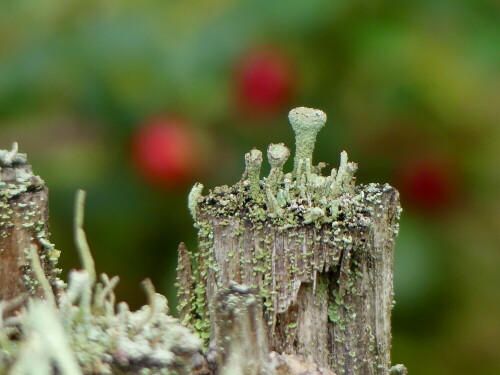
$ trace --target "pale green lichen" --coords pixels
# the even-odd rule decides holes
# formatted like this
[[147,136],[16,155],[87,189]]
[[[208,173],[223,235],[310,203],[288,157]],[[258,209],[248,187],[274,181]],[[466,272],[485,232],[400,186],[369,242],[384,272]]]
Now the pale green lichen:
[[309,164],[312,160],[312,156],[317,134],[325,124],[327,117],[325,113],[321,110],[303,107],[299,107],[290,111],[288,117],[296,136],[296,150],[294,162],[294,170],[298,178],[299,161],[308,159]]
[[[90,253],[83,231],[83,193],[78,193],[76,203],[77,211],[75,222],[79,254],[87,269],[70,272],[67,287],[57,296],[53,295],[40,263],[39,255],[32,247],[28,252],[32,277],[42,288],[44,300],[30,298],[26,307],[21,308],[16,316],[0,320],[0,374],[29,375],[51,375],[56,373],[63,375],[98,374],[143,374],[188,375],[202,363],[201,341],[176,319],[168,315],[167,298],[155,292],[152,283],[147,279],[143,284],[150,303],[134,313],[130,311],[126,303],[115,304],[114,289],[118,282],[118,277],[110,278],[103,274],[96,280]],[[0,301],[0,318],[4,310],[15,308],[19,301],[6,302]]]
[[91,255],[90,249],[85,233],[83,229],[84,213],[84,208],[86,193],[84,190],[78,190],[76,195],[75,204],[74,236],[75,240],[75,244],[78,250],[78,254],[80,255],[80,260],[84,268],[87,272],[89,276],[90,280],[92,284],[96,281],[96,274],[94,261]]
[[290,150],[282,143],[278,144],[270,144],[268,148],[267,154],[268,160],[271,166],[270,173],[266,180],[266,184],[274,191],[283,180],[283,165],[287,160],[290,154]]
[[14,142],[11,150],[0,150],[0,167],[11,167],[17,165],[21,165],[26,164],[27,160],[26,154],[18,153],[18,143]]
[[198,202],[204,187],[202,183],[196,183],[191,190],[188,197],[188,208],[192,217],[196,222],[196,209],[199,202]]
[[261,180],[260,175],[262,160],[262,152],[254,149],[245,155],[246,168],[241,181],[232,187],[224,186],[215,188],[205,197],[201,196],[202,185],[198,183],[192,189],[189,199],[189,208],[194,218],[198,211],[209,201],[216,203],[217,216],[224,217],[239,216],[238,212],[244,205],[245,218],[264,222],[269,219],[275,224],[284,228],[299,224],[299,222],[322,224],[335,221],[339,212],[340,198],[359,201],[363,195],[355,195],[354,173],[357,169],[357,164],[348,161],[346,152],[342,152],[339,169],[333,169],[329,176],[324,176],[319,173],[326,163],[321,163],[313,167],[311,161],[316,135],[326,121],[326,116],[322,111],[301,107],[291,111],[289,117],[296,136],[297,152],[295,156],[294,171],[290,173],[283,173],[283,166],[289,156],[289,149],[283,144],[270,144],[267,154],[271,169],[269,176]]
[[42,267],[38,254],[36,246],[32,245],[29,250],[29,257],[31,261],[31,268],[33,272],[41,287],[43,294],[44,298],[52,307],[56,307],[56,303],[52,288],[48,280],[45,276],[45,272]]
[[262,162],[262,151],[254,149],[245,155],[246,168],[243,182],[249,185],[250,194],[254,200],[259,200],[260,196],[260,173]]
[[408,371],[406,367],[405,366],[401,364],[397,364],[390,369],[390,371],[389,375],[408,375]]
[[26,311],[22,321],[26,328],[23,332],[25,338],[23,342],[19,347],[17,357],[9,371],[9,375],[52,375],[54,365],[62,375],[82,375],[82,371],[78,365],[76,358],[70,347],[67,336],[56,311],[53,306],[38,300],[33,300]]

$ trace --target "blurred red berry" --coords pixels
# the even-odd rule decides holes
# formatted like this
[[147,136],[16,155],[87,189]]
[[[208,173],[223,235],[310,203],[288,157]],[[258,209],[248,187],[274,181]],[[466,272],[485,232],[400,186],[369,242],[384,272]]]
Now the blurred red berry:
[[294,71],[291,60],[285,53],[276,48],[260,48],[248,52],[241,60],[236,70],[235,79],[235,85],[236,97],[240,106],[246,111],[260,115],[268,115],[283,110],[284,107],[288,105],[294,90]]
[[415,207],[427,211],[432,211],[442,209],[450,204],[455,196],[456,186],[453,170],[449,163],[444,162],[438,159],[419,159],[411,161],[404,165],[397,179],[397,187],[401,192],[402,200]]
[[148,181],[154,184],[167,187],[175,187],[187,184],[192,178],[196,168],[196,146],[193,134],[188,122],[180,118],[172,116],[161,116],[152,119],[141,125],[133,137],[132,144],[132,155],[135,166],[141,175]]

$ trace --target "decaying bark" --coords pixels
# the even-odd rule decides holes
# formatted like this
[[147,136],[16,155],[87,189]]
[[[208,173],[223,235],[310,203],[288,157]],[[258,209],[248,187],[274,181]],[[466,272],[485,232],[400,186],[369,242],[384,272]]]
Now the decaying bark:
[[179,279],[187,279],[193,272],[195,283],[182,289],[184,302],[180,312],[203,336],[216,343],[223,332],[233,332],[221,317],[220,298],[234,282],[256,289],[264,302],[263,316],[267,327],[267,337],[271,350],[305,359],[320,367],[331,369],[339,374],[387,375],[390,370],[390,353],[391,341],[390,318],[393,301],[393,261],[394,241],[400,209],[398,192],[388,185],[355,186],[353,177],[358,165],[347,161],[347,154],[342,152],[340,166],[327,176],[320,175],[323,164],[312,166],[311,159],[315,136],[327,119],[322,111],[300,108],[290,112],[290,121],[296,133],[297,150],[293,172],[284,174],[282,167],[290,153],[283,144],[270,145],[267,153],[272,170],[267,178],[260,179],[262,152],[253,150],[245,156],[246,170],[241,181],[231,187],[218,187],[203,196],[201,183],[194,186],[188,202],[198,230],[199,251],[192,255],[196,268],[192,271],[186,252],[182,252]]
[[55,293],[61,284],[57,277],[59,270],[55,268],[59,253],[49,241],[48,218],[48,191],[41,178],[33,174],[31,167],[27,162],[26,155],[17,152],[17,145],[15,144],[12,151],[0,150],[0,300],[8,300],[25,294],[32,296],[42,296],[41,286],[32,272],[30,253],[34,248],[39,255],[42,266],[52,288]]

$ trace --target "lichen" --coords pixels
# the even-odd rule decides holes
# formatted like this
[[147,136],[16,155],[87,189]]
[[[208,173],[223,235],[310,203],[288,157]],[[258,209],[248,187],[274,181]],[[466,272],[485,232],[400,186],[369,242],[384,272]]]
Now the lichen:
[[[125,302],[115,305],[115,295],[113,291],[119,281],[117,277],[110,278],[104,273],[96,280],[94,265],[83,231],[83,207],[84,193],[79,191],[76,203],[77,210],[75,228],[77,247],[86,269],[70,271],[68,284],[58,296],[54,296],[41,264],[38,252],[34,247],[27,249],[31,278],[40,284],[44,299],[29,298],[26,308],[20,308],[16,316],[0,320],[0,374],[31,375],[49,375],[56,373],[63,375],[102,374],[149,374],[188,375],[202,363],[201,340],[168,314],[167,298],[155,292],[152,282],[146,280],[143,285],[150,303],[133,313]],[[19,305],[20,301],[0,301],[0,318],[5,310],[11,310]]]
[[408,373],[408,371],[405,366],[401,364],[394,365],[396,366],[391,367],[389,375],[407,375]]
[[188,208],[193,219],[196,220],[196,208],[199,202],[198,201],[201,196],[202,191],[204,187],[201,183],[196,183],[192,189],[191,190],[188,197]]
[[18,151],[18,143],[14,142],[11,150],[0,150],[0,167],[12,167],[18,165],[24,165],[27,163],[27,159],[26,154],[20,153]]
[[306,168],[310,166],[317,134],[325,124],[327,118],[325,113],[320,110],[302,107],[298,107],[290,111],[288,118],[296,136],[296,151],[294,163],[294,171],[297,174],[301,161],[303,163],[307,162],[309,164]]

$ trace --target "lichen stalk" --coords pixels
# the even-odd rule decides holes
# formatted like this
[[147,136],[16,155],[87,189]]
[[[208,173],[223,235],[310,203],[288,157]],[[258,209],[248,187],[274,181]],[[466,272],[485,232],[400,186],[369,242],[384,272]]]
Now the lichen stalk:
[[290,150],[282,143],[278,144],[270,144],[268,148],[267,155],[271,168],[268,178],[266,180],[267,185],[269,186],[272,191],[275,191],[280,183],[283,181],[283,166],[287,160],[290,154]]
[[37,250],[36,246],[31,246],[29,250],[29,255],[31,263],[32,270],[34,275],[40,284],[44,299],[53,307],[56,307],[56,303],[53,291],[47,278],[42,267]]
[[260,193],[260,174],[262,162],[262,151],[253,148],[250,152],[245,155],[246,170],[245,172],[246,180],[249,184],[250,194],[255,201],[257,201],[261,198]]
[[95,282],[96,278],[95,264],[91,255],[89,245],[83,228],[84,220],[84,208],[86,195],[86,191],[79,189],[76,194],[75,203],[74,234],[75,242],[80,259],[84,268],[88,274],[92,284]]
[[326,115],[323,111],[315,109],[302,107],[291,110],[288,117],[296,138],[296,150],[294,162],[294,171],[296,175],[298,179],[297,171],[299,162],[301,160],[309,159],[309,164],[312,160],[313,152],[317,134],[326,123]]

